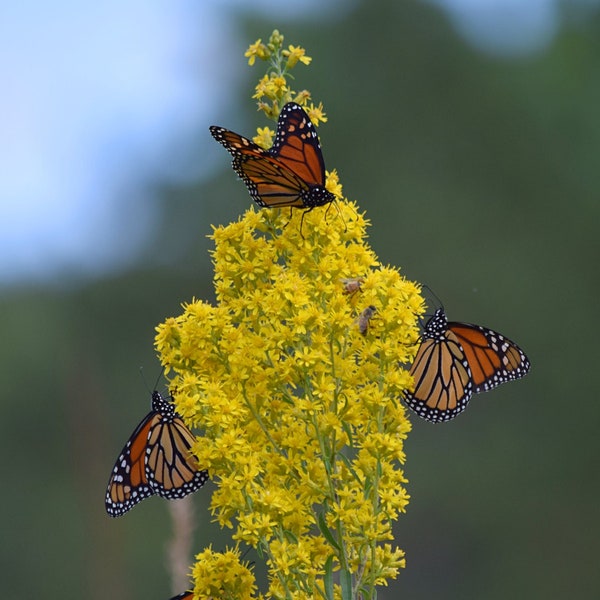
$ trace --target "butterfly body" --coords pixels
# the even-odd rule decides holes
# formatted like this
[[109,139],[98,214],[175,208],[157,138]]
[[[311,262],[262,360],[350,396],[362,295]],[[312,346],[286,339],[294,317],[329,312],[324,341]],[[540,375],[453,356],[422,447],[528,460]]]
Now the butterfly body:
[[294,207],[308,209],[324,205],[334,200],[335,196],[325,188],[325,169],[321,149],[315,127],[302,107],[295,103],[287,103],[280,113],[274,144],[269,150],[265,150],[250,140],[230,130],[216,126],[211,126],[210,131],[215,140],[222,144],[233,157],[232,164],[233,169],[244,182],[253,200],[261,207]]
[[200,469],[195,458],[191,453],[191,446],[196,439],[177,414],[171,401],[162,397],[156,390],[152,395],[152,410],[147,414],[134,431],[117,459],[110,478],[105,499],[106,512],[113,517],[118,517],[129,510],[143,499],[155,494],[170,499],[181,498],[201,487],[208,479],[208,473]]
[[408,406],[421,417],[434,423],[451,420],[465,410],[473,394],[488,391],[503,383],[523,377],[529,371],[530,363],[523,351],[513,342],[497,332],[478,325],[448,321],[444,309],[438,309],[426,324],[422,342],[410,370],[415,383],[414,392],[405,392],[404,398]]

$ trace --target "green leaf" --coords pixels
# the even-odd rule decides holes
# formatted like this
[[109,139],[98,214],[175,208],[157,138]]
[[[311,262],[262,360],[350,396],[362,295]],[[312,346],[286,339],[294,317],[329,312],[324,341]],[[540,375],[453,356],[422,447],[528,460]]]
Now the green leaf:
[[325,519],[322,513],[319,513],[317,517],[317,522],[319,529],[328,542],[339,552],[341,549],[339,543],[335,539],[325,521]]
[[342,600],[353,600],[352,595],[352,577],[349,571],[341,570],[340,575],[340,582],[342,594]]
[[334,593],[333,570],[333,562],[334,558],[331,554],[327,559],[325,566],[325,574],[324,578],[325,592],[325,596],[327,600],[334,600]]

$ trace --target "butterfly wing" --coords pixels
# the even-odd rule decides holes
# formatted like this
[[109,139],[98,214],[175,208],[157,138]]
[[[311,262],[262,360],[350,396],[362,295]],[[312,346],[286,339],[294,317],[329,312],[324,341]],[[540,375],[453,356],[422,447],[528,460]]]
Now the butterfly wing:
[[143,499],[155,494],[171,499],[184,497],[201,487],[208,480],[208,473],[199,469],[199,465],[191,453],[191,446],[196,439],[177,414],[171,401],[163,398],[157,390],[152,394],[152,411],[145,417],[132,434],[116,462],[108,484],[105,501],[106,509],[110,516],[117,517],[125,513]]
[[447,318],[440,308],[427,323],[421,344],[410,370],[415,386],[413,392],[404,392],[404,398],[408,406],[421,417],[434,423],[447,421],[452,419],[465,410],[472,395],[473,390],[469,365],[457,338],[447,327]]
[[124,514],[143,499],[155,493],[150,485],[146,476],[145,464],[147,441],[149,434],[156,422],[160,419],[160,415],[153,410],[142,420],[129,439],[116,461],[109,481],[105,499],[106,512],[114,518]]
[[146,473],[148,482],[154,493],[169,499],[181,498],[195,491],[204,485],[208,478],[208,472],[200,469],[197,460],[191,453],[191,446],[196,440],[179,416],[175,415],[168,418],[163,416],[160,421],[150,430],[147,447],[146,466]]
[[269,153],[276,158],[297,176],[307,184],[325,186],[325,167],[321,149],[316,129],[310,120],[307,114],[301,106],[295,103],[288,103],[283,108],[279,117],[275,141]]
[[262,207],[293,207],[310,208],[323,205],[335,199],[334,195],[325,188],[325,168],[317,133],[306,112],[297,103],[289,103],[284,106],[279,117],[275,141],[271,149],[264,150],[245,137],[221,127],[211,126],[210,131],[213,137],[227,149],[233,157],[232,166],[234,170],[246,185],[252,198]]
[[[233,157],[232,166],[237,175],[243,180],[251,196],[256,203],[263,207],[268,206],[262,199],[259,187],[268,185],[278,175],[278,171],[267,151],[261,148],[250,140],[230,130],[217,126],[211,126],[210,131],[213,138],[224,146]],[[245,165],[249,162],[255,165],[247,174]],[[263,175],[261,171],[261,164],[267,172]]]
[[170,600],[193,600],[193,591],[188,591],[181,593],[171,598]]
[[503,383],[523,377],[530,370],[530,362],[526,355],[515,343],[493,330],[477,325],[455,322],[450,322],[447,327],[456,337],[463,350],[471,371],[473,383],[473,392],[478,393],[490,390]]
[[438,309],[425,327],[424,337],[410,371],[414,378],[415,388],[413,392],[405,392],[405,399],[410,408],[422,417],[433,422],[447,421],[455,417],[466,408],[472,394],[490,390],[503,383],[523,377],[530,370],[530,363],[524,352],[513,342],[497,332],[478,325],[448,321],[443,309]]
[[252,198],[262,207],[305,207],[305,200],[310,194],[310,188],[305,182],[271,156],[267,154],[259,157],[255,155],[234,158],[232,165],[234,169],[246,184]]
[[408,406],[421,417],[434,423],[446,421],[452,419],[465,410],[472,395],[472,385],[470,375],[470,370],[460,347],[454,340],[444,341],[437,341],[429,339],[423,341],[419,349],[410,371],[416,385],[412,392],[405,392],[405,400]]

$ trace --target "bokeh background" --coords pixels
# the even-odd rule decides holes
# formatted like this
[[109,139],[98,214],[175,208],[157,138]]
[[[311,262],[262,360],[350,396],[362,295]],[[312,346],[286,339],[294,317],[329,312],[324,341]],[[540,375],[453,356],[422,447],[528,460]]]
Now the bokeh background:
[[[466,414],[448,424],[435,426],[416,420],[407,444],[410,505],[397,524],[397,541],[407,552],[407,569],[379,597],[412,599],[600,598],[598,319],[600,227],[600,8],[597,2],[545,0],[317,1],[204,2],[76,4],[60,1],[47,5],[25,1],[4,5],[0,22],[0,197],[1,385],[0,452],[2,464],[0,570],[1,596],[15,600],[70,598],[125,600],[167,599],[172,593],[164,554],[172,527],[166,502],[151,498],[119,520],[108,519],[102,502],[110,467],[128,435],[150,405],[140,366],[151,387],[160,371],[153,349],[154,327],[194,296],[212,299],[209,226],[235,220],[251,200],[230,169],[228,156],[207,134],[210,123],[248,134],[264,123],[250,98],[261,67],[248,68],[242,53],[250,43],[279,27],[288,42],[305,46],[314,64],[296,69],[297,88],[309,88],[331,118],[319,131],[328,168],[337,168],[347,196],[358,201],[372,222],[369,240],[383,262],[400,266],[407,277],[429,285],[442,300],[450,318],[488,325],[517,340],[533,361],[528,378],[475,398]],[[224,549],[228,537],[209,521],[209,488],[192,496],[198,523],[193,547]]]

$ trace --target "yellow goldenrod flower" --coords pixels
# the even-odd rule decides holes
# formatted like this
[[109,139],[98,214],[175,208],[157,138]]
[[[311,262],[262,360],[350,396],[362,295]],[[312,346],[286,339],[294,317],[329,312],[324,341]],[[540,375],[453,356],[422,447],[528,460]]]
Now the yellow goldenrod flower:
[[261,147],[265,149],[269,149],[273,145],[273,141],[275,133],[268,126],[263,128],[258,128],[257,135],[253,137],[252,141]]
[[241,563],[239,551],[235,549],[228,550],[222,553],[214,552],[210,547],[196,556],[197,562],[193,570],[193,574],[195,582],[194,597],[203,600],[249,600],[254,597],[256,586],[255,579],[247,564]]
[[253,98],[259,100],[264,103],[263,97],[271,100],[272,104],[265,103],[267,109],[270,116],[275,119],[279,116],[280,108],[280,104],[283,100],[287,101],[289,89],[285,77],[272,73],[263,77],[256,86]]
[[[327,173],[326,187],[338,198],[334,204],[309,210],[249,209],[237,222],[212,228],[215,305],[196,299],[184,305],[182,315],[169,318],[157,328],[156,346],[176,393],[177,408],[184,419],[203,433],[192,450],[217,486],[211,501],[211,512],[221,526],[234,528],[233,538],[257,548],[270,568],[268,597],[301,600],[374,597],[375,586],[383,585],[404,566],[404,553],[392,543],[392,525],[409,503],[402,466],[405,459],[403,443],[411,427],[399,398],[413,384],[406,366],[414,357],[419,337],[418,320],[424,309],[419,286],[403,278],[397,268],[382,265],[366,241],[368,221],[355,203],[345,200],[336,170]],[[255,96],[266,113],[276,117],[283,103],[295,97],[286,80],[286,70],[299,62],[310,63],[302,48],[291,46],[282,51],[283,36],[275,30],[266,47],[258,40],[246,53],[250,61],[270,52],[271,68],[260,81]],[[199,555],[194,571],[196,596],[244,599],[255,593],[251,573],[226,553],[218,555],[209,550]],[[264,127],[253,140],[262,147],[271,148],[273,131]],[[308,109],[312,122],[327,121],[321,103]],[[358,318],[369,310],[368,326],[360,327]],[[244,589],[234,586],[233,573],[246,583]],[[361,282],[351,294],[345,287],[349,281]]]
[[248,58],[248,63],[250,66],[254,64],[257,57],[263,60],[267,60],[270,56],[270,52],[269,48],[262,43],[261,39],[258,39],[255,43],[250,45],[244,56]]
[[[278,587],[293,580],[309,596],[322,585],[325,570],[341,563],[331,539],[355,557],[356,567],[349,563],[344,566],[353,576],[379,584],[383,573],[396,573],[375,551],[380,543],[392,539],[391,523],[405,508],[408,499],[400,466],[404,459],[403,441],[410,427],[398,398],[411,381],[402,365],[414,355],[418,334],[417,321],[423,307],[417,286],[403,279],[394,268],[381,267],[365,240],[367,223],[356,205],[343,201],[329,215],[325,208],[308,211],[248,210],[240,221],[213,230],[215,277],[218,305],[214,307],[200,301],[189,302],[180,317],[168,319],[158,330],[157,345],[174,376],[179,404],[205,434],[194,451],[219,486],[212,499],[212,510],[220,523],[237,528],[233,538],[261,548],[278,574]],[[362,335],[356,323],[358,315],[372,304],[377,310],[368,329]],[[361,277],[361,291],[346,295],[341,280]],[[306,543],[306,556],[297,554],[300,542]],[[310,550],[318,540],[319,555]],[[297,542],[282,544],[291,535]]]
[[270,78],[270,87],[268,95],[271,97],[275,98],[279,97],[284,94],[288,90],[287,83],[286,79],[281,76],[275,76]]
[[311,103],[307,108],[307,113],[309,117],[315,126],[317,126],[321,123],[327,122],[327,117],[324,112],[322,102],[317,106]]
[[[277,120],[281,110],[285,103],[292,101],[304,106],[312,95],[308,90],[293,92],[286,80],[291,77],[288,72],[299,63],[309,65],[312,59],[306,55],[305,49],[299,46],[289,45],[287,49],[283,49],[284,37],[276,29],[271,35],[267,45],[262,44],[260,39],[249,47],[245,54],[252,66],[257,57],[268,62],[267,72],[258,82],[253,97],[257,100],[258,108],[266,114],[271,119]],[[313,121],[315,125],[326,120],[322,115],[322,104],[317,107],[313,106],[309,109],[315,113]]]
[[313,59],[305,54],[305,49],[301,47],[297,46],[289,45],[287,50],[282,50],[282,56],[287,58],[286,64],[286,68],[290,69],[294,67],[299,61],[308,66]]
[[311,96],[310,92],[307,90],[302,90],[299,92],[297,92],[293,98],[293,101],[301,105],[301,106],[305,105],[310,98]]
[[335,169],[332,171],[326,171],[326,181],[325,185],[326,189],[335,195],[339,199],[343,198],[342,186],[339,182],[337,171]]

